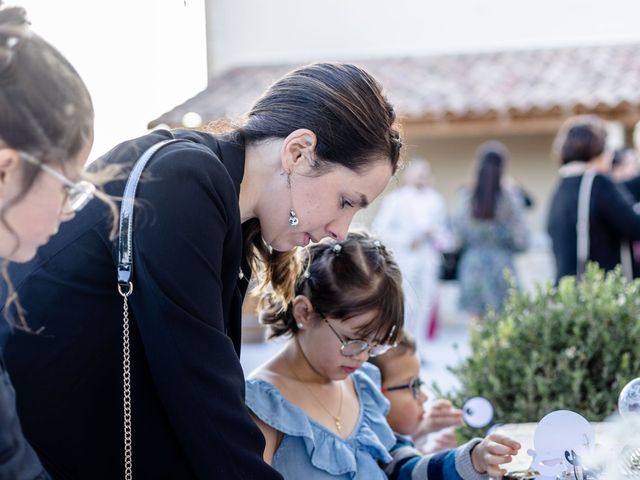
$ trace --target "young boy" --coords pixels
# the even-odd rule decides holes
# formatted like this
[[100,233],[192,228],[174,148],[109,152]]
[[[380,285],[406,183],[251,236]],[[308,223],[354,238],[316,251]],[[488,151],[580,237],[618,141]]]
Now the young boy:
[[428,398],[421,388],[420,371],[420,362],[413,339],[405,332],[403,337],[396,347],[383,355],[368,360],[380,369],[382,390],[390,405],[387,421],[398,437],[398,443],[393,449],[402,451],[393,452],[394,461],[384,467],[389,479],[400,479],[429,478],[430,465],[445,464],[446,480],[460,479],[469,480],[477,478],[500,477],[506,474],[506,470],[500,468],[501,464],[509,463],[520,448],[520,444],[502,435],[492,434],[482,439],[475,439],[457,448],[427,455],[422,455],[415,448],[411,439],[449,426],[460,425],[462,420],[462,413],[447,401],[439,401],[436,405],[436,411],[426,415],[423,405]]

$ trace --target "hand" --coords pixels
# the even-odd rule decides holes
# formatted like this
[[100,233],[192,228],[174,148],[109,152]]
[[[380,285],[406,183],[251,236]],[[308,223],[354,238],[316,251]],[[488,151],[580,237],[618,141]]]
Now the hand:
[[493,478],[499,478],[503,476],[508,472],[504,469],[500,468],[500,464],[511,463],[513,455],[517,455],[518,451],[521,447],[519,443],[503,435],[494,433],[484,438],[477,446],[476,444],[471,453],[472,461],[474,469],[479,473],[486,473]]
[[452,430],[440,433],[435,440],[435,444],[432,451],[436,452],[456,448],[458,445],[455,432]]
[[447,400],[440,399],[433,402],[430,408],[424,417],[416,435],[421,436],[425,434],[436,432],[448,427],[455,427],[463,425],[463,412],[455,407]]
[[[457,447],[458,445],[455,434],[454,430],[446,430],[433,435],[433,440],[426,443],[420,450],[425,455],[436,453],[445,450],[449,450]],[[426,448],[425,449],[426,445],[431,445],[431,448]]]

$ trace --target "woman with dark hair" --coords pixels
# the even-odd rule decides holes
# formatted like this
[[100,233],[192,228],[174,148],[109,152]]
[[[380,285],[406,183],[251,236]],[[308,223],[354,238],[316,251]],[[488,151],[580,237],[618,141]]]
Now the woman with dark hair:
[[460,304],[461,308],[476,318],[484,315],[489,308],[499,312],[507,293],[508,285],[505,275],[505,269],[515,274],[513,259],[514,253],[525,251],[528,244],[528,231],[525,224],[521,197],[503,186],[503,175],[508,157],[508,152],[502,143],[492,141],[482,144],[476,153],[477,163],[476,181],[472,187],[463,190],[454,218],[454,227],[463,252],[459,268]]
[[[559,180],[552,197],[548,221],[548,231],[551,238],[556,266],[556,282],[566,275],[582,275],[587,260],[597,262],[604,270],[611,270],[621,263],[626,277],[631,279],[633,270],[628,240],[640,240],[640,216],[633,208],[634,199],[624,184],[616,184],[610,177],[612,154],[606,148],[606,131],[602,120],[592,114],[569,118],[559,131],[554,142],[553,151],[560,164]],[[579,217],[583,218],[579,225]]]
[[[0,255],[2,262],[2,273],[5,278],[8,262],[27,262],[36,255],[36,250],[55,234],[61,223],[69,220],[91,200],[96,193],[94,185],[79,178],[92,146],[93,128],[93,108],[88,90],[75,70],[59,52],[30,29],[24,8],[5,6],[0,3]],[[0,479],[28,480],[49,478],[33,450],[24,438],[16,410],[16,395],[0,355]],[[12,327],[23,330],[29,330],[21,311],[15,318]],[[9,283],[4,289],[10,301],[17,301],[12,287]]]
[[[116,252],[109,235],[111,219],[106,209],[96,203],[69,222],[31,264],[11,272],[33,329],[46,328],[41,336],[15,335],[7,346],[7,365],[21,393],[19,402],[24,428],[52,475],[68,479],[110,479],[133,475],[146,479],[272,479],[280,476],[262,461],[264,440],[244,406],[244,379],[239,360],[242,301],[253,269],[260,285],[268,285],[272,294],[286,302],[292,298],[295,248],[326,237],[344,239],[353,216],[381,193],[398,166],[401,143],[392,109],[375,78],[354,65],[321,63],[298,68],[274,83],[252,107],[242,124],[224,133],[158,130],[119,145],[99,160],[98,165],[118,165],[125,174],[144,151],[163,140],[183,139],[160,149],[147,166],[138,188],[133,243],[133,293],[129,299],[130,341],[123,341],[123,301],[116,284]],[[106,191],[116,197],[123,196],[123,179],[106,184]],[[123,342],[130,351],[130,384],[123,372]],[[123,421],[123,403],[130,401],[130,423]],[[123,444],[123,434],[132,448],[132,462]],[[130,385],[130,399],[122,390]]]

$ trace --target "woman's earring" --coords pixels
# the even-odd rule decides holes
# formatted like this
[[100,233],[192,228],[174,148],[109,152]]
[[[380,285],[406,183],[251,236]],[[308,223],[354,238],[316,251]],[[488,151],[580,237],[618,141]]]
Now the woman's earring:
[[303,329],[304,326],[303,323],[300,322],[298,323],[297,324],[298,329]]
[[298,225],[299,221],[299,220],[294,210],[292,209],[290,209],[290,214],[288,220],[288,222],[290,226],[294,226]]

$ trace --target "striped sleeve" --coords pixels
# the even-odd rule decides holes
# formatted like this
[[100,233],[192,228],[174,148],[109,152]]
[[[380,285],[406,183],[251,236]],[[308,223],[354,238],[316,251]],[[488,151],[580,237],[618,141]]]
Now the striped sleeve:
[[390,480],[478,480],[489,479],[488,475],[477,473],[473,467],[471,457],[471,451],[482,439],[474,439],[457,448],[424,456],[416,449],[411,441],[405,438],[396,436],[397,441],[390,451],[393,459],[390,463],[384,466],[385,473]]

